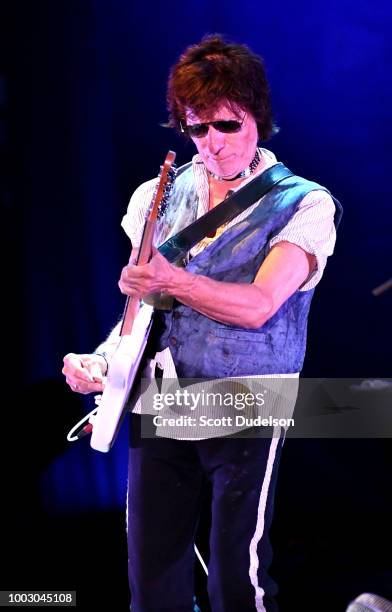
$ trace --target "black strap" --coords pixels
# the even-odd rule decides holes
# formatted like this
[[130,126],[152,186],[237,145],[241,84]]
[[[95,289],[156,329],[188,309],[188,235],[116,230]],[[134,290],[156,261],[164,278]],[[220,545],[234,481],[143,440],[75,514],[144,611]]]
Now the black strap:
[[161,254],[170,262],[173,262],[184,256],[190,249],[207,235],[213,232],[220,226],[230,221],[240,213],[260,199],[278,183],[286,178],[293,176],[293,173],[280,162],[266,170],[255,178],[191,224],[164,242],[158,249]]

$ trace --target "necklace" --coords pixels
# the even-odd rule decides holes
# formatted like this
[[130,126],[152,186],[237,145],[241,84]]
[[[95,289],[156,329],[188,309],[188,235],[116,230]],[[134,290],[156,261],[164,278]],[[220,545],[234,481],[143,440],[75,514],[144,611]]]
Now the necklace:
[[258,165],[260,161],[260,153],[257,147],[255,154],[248,167],[243,170],[235,176],[231,178],[226,179],[215,174],[209,171],[210,176],[217,180],[222,181],[232,181],[236,180],[240,178],[244,178],[250,176],[254,172]]

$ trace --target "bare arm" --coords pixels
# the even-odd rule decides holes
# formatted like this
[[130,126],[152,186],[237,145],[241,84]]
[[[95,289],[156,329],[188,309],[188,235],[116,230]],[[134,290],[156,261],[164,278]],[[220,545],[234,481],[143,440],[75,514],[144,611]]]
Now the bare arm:
[[123,270],[118,284],[123,293],[143,297],[149,293],[163,291],[173,296],[179,301],[205,315],[220,322],[247,328],[257,328],[264,324],[279,308],[306,280],[315,265],[315,258],[296,245],[288,242],[280,242],[272,248],[259,270],[252,284],[224,282],[214,280],[204,276],[191,273],[170,264],[157,251],[149,264],[142,266],[127,265]]
[[[119,284],[121,290],[124,294],[137,295],[142,298],[150,293],[163,291],[177,298],[180,302],[217,321],[245,328],[257,328],[263,325],[279,308],[305,281],[315,265],[315,258],[296,245],[288,242],[281,242],[274,246],[260,268],[253,283],[249,284],[216,281],[205,276],[194,274],[172,265],[157,252],[148,265],[138,266],[133,264],[135,254],[131,255],[130,263],[123,269]],[[100,392],[103,388],[106,369],[106,360],[95,354],[78,355],[71,353],[64,357],[63,372],[71,389],[80,393]],[[104,351],[109,353],[109,359],[118,342],[120,324],[118,324],[104,343],[98,347],[97,352]]]

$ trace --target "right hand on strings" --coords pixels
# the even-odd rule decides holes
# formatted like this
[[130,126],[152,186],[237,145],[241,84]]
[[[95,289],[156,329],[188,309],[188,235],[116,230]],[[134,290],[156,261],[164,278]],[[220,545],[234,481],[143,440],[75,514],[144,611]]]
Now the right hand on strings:
[[103,391],[106,380],[105,376],[107,368],[107,362],[103,356],[95,354],[81,354],[69,353],[63,359],[64,365],[62,371],[66,378],[67,383],[73,392],[77,392],[83,394],[87,394],[93,392],[98,393]]

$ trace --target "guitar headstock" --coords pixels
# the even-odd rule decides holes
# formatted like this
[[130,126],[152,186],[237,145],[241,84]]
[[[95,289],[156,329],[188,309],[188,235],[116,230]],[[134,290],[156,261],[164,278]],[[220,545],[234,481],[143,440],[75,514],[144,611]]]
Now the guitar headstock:
[[160,168],[159,181],[155,189],[151,205],[150,214],[149,216],[151,220],[155,220],[163,215],[166,208],[171,190],[176,177],[177,169],[175,162],[176,152],[169,150],[163,164]]

